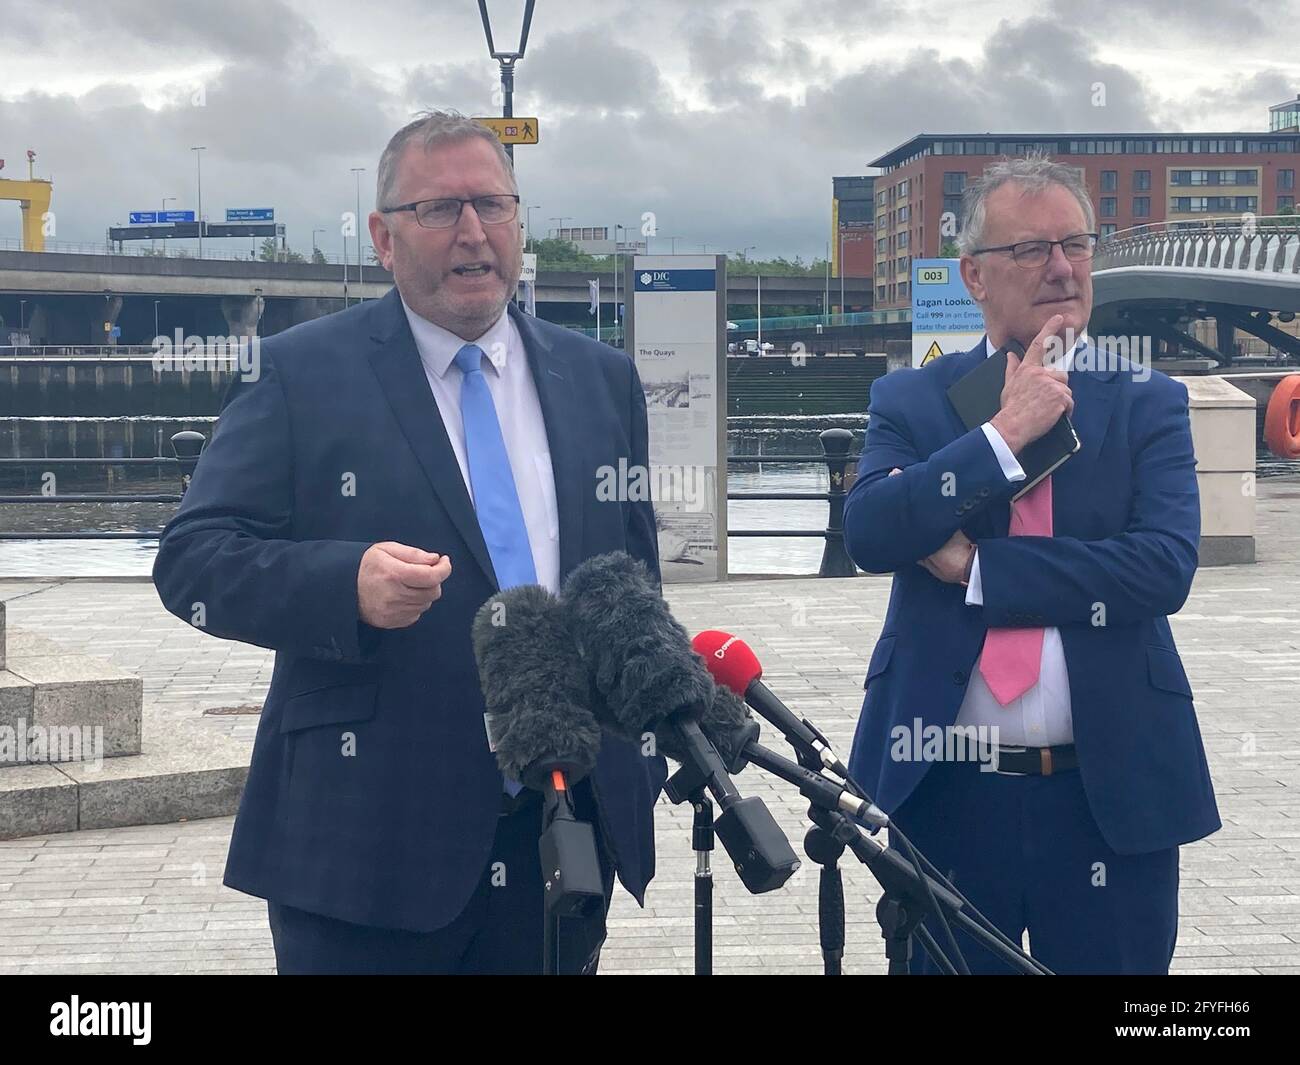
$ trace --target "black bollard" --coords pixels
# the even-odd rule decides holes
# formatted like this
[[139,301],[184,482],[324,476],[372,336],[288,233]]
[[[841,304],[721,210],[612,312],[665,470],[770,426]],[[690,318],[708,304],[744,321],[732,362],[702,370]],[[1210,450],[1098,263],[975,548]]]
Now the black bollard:
[[181,473],[181,493],[183,496],[189,485],[201,452],[206,443],[206,438],[202,433],[191,430],[174,433],[170,439],[175,454],[178,460]]
[[845,546],[843,528],[844,501],[847,495],[846,473],[849,462],[848,452],[853,439],[852,431],[841,428],[823,430],[819,435],[828,466],[829,478],[829,513],[825,544],[819,572],[821,577],[845,577],[857,575],[857,569]]

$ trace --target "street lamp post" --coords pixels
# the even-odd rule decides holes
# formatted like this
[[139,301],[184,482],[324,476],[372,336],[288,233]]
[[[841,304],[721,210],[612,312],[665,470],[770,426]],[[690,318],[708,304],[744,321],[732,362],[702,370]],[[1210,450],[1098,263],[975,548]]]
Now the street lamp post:
[[159,300],[154,300],[153,303],[154,307],[155,327],[154,335],[156,339],[160,335],[159,330]]
[[19,331],[20,333],[24,332],[25,322],[25,306],[26,300],[20,300],[20,316]]
[[[524,55],[536,0],[526,0],[517,51],[498,51],[495,45],[486,0],[479,0],[479,7],[490,56],[499,62],[503,97],[502,104],[502,118],[513,118],[514,64]],[[512,165],[514,160],[512,144],[505,144],[504,147]]]
[[201,191],[201,151],[206,150],[206,146],[198,146],[191,149],[196,155],[197,199],[198,258],[203,259],[203,217]]
[[531,211],[535,209],[540,209],[541,205],[532,204],[526,208],[526,221],[525,225],[526,231],[526,249],[531,243]]
[[328,231],[324,228],[312,229],[313,253],[313,257],[315,257],[315,253],[319,250],[316,238],[316,233],[324,233]]
[[361,294],[363,281],[362,268],[360,201],[360,174],[364,172],[365,168],[356,167],[350,169],[356,177],[356,235],[358,270],[358,299],[362,298]]

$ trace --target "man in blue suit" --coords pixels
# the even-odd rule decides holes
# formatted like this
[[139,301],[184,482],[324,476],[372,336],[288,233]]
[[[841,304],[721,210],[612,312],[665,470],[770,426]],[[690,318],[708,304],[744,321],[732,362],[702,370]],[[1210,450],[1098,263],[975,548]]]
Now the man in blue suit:
[[[1159,373],[1099,350],[1084,334],[1091,310],[1095,215],[1075,170],[1034,157],[995,164],[967,190],[960,233],[962,278],[983,312],[988,334],[975,349],[881,378],[872,387],[865,447],[844,514],[847,549],[864,570],[895,573],[886,619],[870,660],[850,769],[903,831],[1015,943],[1027,929],[1031,953],[1057,973],[1167,972],[1177,936],[1178,847],[1221,827],[1188,683],[1167,622],[1187,597],[1198,560],[1199,505],[1185,387]],[[1023,360],[1009,356],[1000,413],[969,432],[946,397],[948,388],[1011,340],[1027,349]],[[1017,457],[1068,412],[1083,447],[1047,478],[1012,504],[1025,473]],[[1008,971],[987,950],[958,935],[971,972]]]
[[[620,549],[644,561],[658,580],[654,518],[649,501],[600,501],[595,490],[600,469],[648,464],[646,410],[638,374],[625,354],[521,313],[511,304],[522,266],[517,184],[507,157],[492,132],[453,112],[431,112],[397,132],[379,162],[377,207],[369,220],[374,246],[397,286],[385,296],[265,339],[257,379],[233,388],[179,511],[164,532],[153,574],[167,609],[217,636],[275,649],[277,655],[225,870],[224,884],[266,899],[280,973],[527,973],[541,970],[543,923],[539,796],[502,777],[489,750],[470,631],[476,610],[502,587],[536,583],[552,589],[586,557]],[[667,765],[606,733],[595,772],[574,790],[579,815],[597,826],[608,901],[614,872],[639,903],[654,872],[652,811]],[[562,970],[593,972],[605,924],[566,922]]]

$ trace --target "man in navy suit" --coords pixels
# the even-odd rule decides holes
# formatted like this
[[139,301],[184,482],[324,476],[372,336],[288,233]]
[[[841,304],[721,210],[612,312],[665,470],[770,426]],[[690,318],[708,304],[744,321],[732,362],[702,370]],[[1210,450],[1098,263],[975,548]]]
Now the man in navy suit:
[[[962,278],[983,312],[988,335],[974,349],[883,377],[872,386],[865,450],[843,514],[848,550],[862,569],[895,574],[886,619],[870,660],[850,769],[903,831],[1016,944],[1027,929],[1031,953],[1057,973],[1167,973],[1177,936],[1178,845],[1204,837],[1221,827],[1188,684],[1166,617],[1182,607],[1198,563],[1199,505],[1185,387],[1165,375],[1100,350],[1084,333],[1092,308],[1093,205],[1075,171],[1040,157],[995,164],[967,190],[960,233]],[[999,414],[968,432],[945,394],[950,386],[1011,340],[1027,349],[1023,360],[1009,355]],[[1082,448],[1013,504],[1025,473],[1017,458],[1064,415],[1070,415]],[[957,936],[972,972],[1008,971],[988,950]]]
[[[658,581],[654,518],[649,501],[600,501],[595,490],[600,469],[648,464],[646,410],[638,375],[626,355],[571,331],[523,315],[511,304],[523,263],[518,188],[508,159],[492,132],[453,112],[432,112],[398,131],[379,160],[377,208],[368,218],[374,246],[397,286],[385,296],[265,339],[256,381],[236,383],[177,514],[165,529],[153,574],[167,609],[215,635],[275,649],[276,656],[223,883],[266,900],[280,973],[525,973],[541,971],[543,923],[539,796],[502,777],[489,750],[470,630],[477,608],[504,586],[536,583],[552,589],[586,557],[620,549],[644,561]],[[667,770],[664,761],[605,734],[595,772],[574,789],[579,815],[596,825],[609,899],[614,872],[639,903],[654,872],[652,808]],[[605,924],[566,922],[562,970],[593,972]]]

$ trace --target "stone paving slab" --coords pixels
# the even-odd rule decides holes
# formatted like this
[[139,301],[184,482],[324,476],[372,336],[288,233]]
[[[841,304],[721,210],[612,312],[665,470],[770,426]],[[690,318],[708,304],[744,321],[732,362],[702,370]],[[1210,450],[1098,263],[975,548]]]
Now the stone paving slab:
[[[1279,974],[1300,972],[1300,600],[1300,480],[1259,481],[1257,564],[1199,571],[1188,602],[1171,623],[1192,684],[1224,826],[1222,832],[1182,849],[1179,945],[1172,969],[1178,973]],[[263,903],[220,885],[233,818],[223,817],[181,823],[60,833],[0,843],[0,973],[273,972],[274,961]],[[202,715],[204,708],[260,702],[270,681],[271,653],[210,638],[164,613],[150,584],[137,581],[7,581],[0,584],[11,624],[77,653],[98,655],[143,679],[146,713],[250,745],[258,717]],[[666,596],[686,629],[725,628],[745,637],[764,663],[764,680],[796,710],[815,720],[841,752],[847,751],[861,703],[864,669],[884,617],[890,578],[865,575],[854,579],[740,581],[718,586],[670,586]],[[813,973],[821,970],[816,925],[817,871],[808,862],[783,890],[757,898],[746,894],[720,849],[715,856],[715,970],[721,973]],[[606,973],[689,973],[692,967],[693,855],[690,849],[690,810],[663,802],[657,812],[658,875],[647,892],[645,910],[617,891],[601,968]],[[843,866],[847,909],[846,973],[884,972],[884,961],[873,909],[879,890],[857,864]],[[744,793],[762,796],[799,850],[806,805],[790,787],[749,770],[737,780]]]

